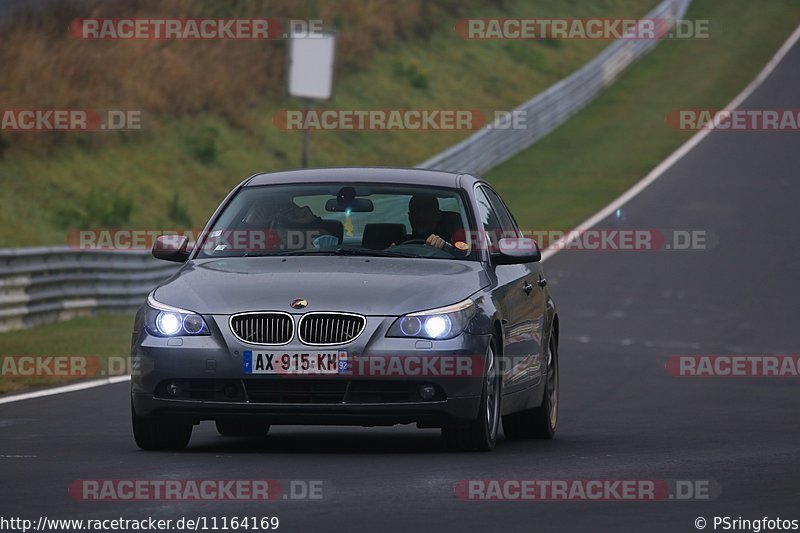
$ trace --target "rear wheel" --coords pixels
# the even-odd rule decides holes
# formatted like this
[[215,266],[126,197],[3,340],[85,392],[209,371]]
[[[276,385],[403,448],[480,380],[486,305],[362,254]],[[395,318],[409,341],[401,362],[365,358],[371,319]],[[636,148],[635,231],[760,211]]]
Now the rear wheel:
[[547,354],[547,367],[545,388],[541,406],[504,416],[503,421],[503,427],[505,436],[510,439],[551,439],[555,436],[558,415],[559,376],[557,347],[555,339],[551,336]]
[[449,449],[464,451],[491,451],[495,445],[500,421],[501,385],[500,363],[495,359],[494,343],[492,342],[489,347],[486,357],[486,368],[479,412],[477,419],[469,424],[460,426],[447,426],[442,429],[442,435]]
[[132,424],[135,441],[142,450],[166,450],[177,451],[182,450],[188,445],[194,426],[190,423],[176,423],[137,415],[132,404],[131,407]]
[[224,436],[239,437],[259,437],[264,436],[268,433],[270,426],[257,420],[251,420],[230,418],[228,419],[220,419],[216,421],[216,428],[219,434]]

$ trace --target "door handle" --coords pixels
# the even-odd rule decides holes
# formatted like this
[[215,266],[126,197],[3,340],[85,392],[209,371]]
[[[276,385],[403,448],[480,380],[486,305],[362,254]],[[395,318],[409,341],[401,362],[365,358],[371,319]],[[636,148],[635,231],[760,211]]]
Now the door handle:
[[537,283],[541,288],[543,288],[547,285],[547,281],[545,278],[540,275]]
[[522,288],[526,295],[530,295],[533,289],[533,286],[526,280],[525,280]]

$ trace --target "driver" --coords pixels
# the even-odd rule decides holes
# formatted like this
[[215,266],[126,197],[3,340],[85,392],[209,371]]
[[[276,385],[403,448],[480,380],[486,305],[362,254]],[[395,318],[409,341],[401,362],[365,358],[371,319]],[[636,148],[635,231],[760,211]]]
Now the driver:
[[[337,244],[339,240],[330,235],[329,231],[321,225],[321,218],[315,215],[308,206],[299,207],[293,200],[281,199],[255,206],[245,220],[245,225],[249,227],[258,227],[265,228],[279,236],[279,246],[282,248],[312,245],[319,248],[318,241],[320,237],[329,237],[331,239],[320,241],[321,245]],[[302,238],[297,243],[297,234],[291,239],[289,233],[289,232],[302,232]]]
[[455,228],[448,228],[442,215],[437,198],[430,194],[417,194],[410,198],[408,215],[412,229],[412,233],[406,237],[406,241],[417,239],[422,240],[428,245],[442,250],[451,238]]

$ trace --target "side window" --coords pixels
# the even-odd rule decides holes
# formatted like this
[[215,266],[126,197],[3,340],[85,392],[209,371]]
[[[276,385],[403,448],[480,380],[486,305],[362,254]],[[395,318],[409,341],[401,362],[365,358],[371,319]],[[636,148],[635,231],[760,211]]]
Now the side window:
[[478,206],[478,212],[479,218],[484,230],[488,232],[494,232],[503,229],[495,211],[485,193],[482,187],[478,187],[476,190],[476,198]]
[[480,187],[488,198],[488,199],[497,215],[504,236],[513,237],[519,237],[519,229],[514,221],[513,217],[510,213],[505,205],[496,193],[492,190],[484,187]]
[[475,192],[478,210],[478,221],[482,227],[477,229],[483,231],[479,238],[472,239],[472,246],[486,246],[491,253],[497,250],[497,244],[503,231],[501,223],[484,190],[482,187],[476,187]]

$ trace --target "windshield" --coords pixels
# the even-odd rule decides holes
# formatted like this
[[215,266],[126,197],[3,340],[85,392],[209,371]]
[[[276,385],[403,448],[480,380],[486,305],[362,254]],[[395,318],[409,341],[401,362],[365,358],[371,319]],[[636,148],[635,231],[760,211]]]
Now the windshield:
[[456,189],[388,184],[354,183],[319,183],[308,184],[271,185],[244,188],[232,199],[219,216],[210,231],[200,239],[201,248],[196,258],[241,257],[276,255],[351,255],[478,260],[469,243],[471,228],[461,193]]

